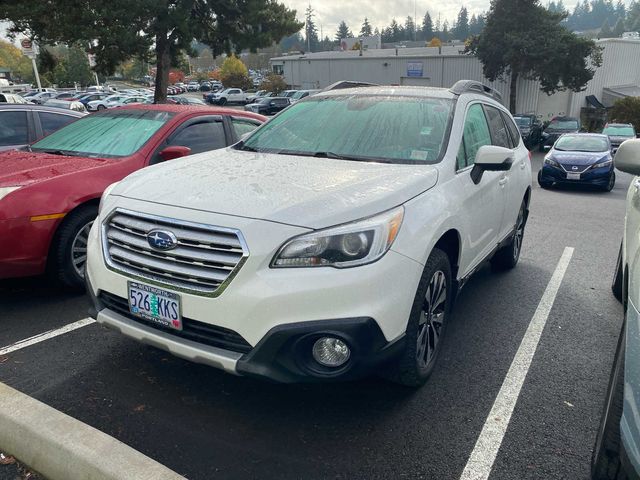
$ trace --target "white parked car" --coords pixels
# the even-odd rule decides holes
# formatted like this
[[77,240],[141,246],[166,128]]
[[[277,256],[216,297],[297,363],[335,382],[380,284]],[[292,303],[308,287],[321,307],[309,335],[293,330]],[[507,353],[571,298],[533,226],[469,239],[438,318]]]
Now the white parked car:
[[101,99],[88,102],[86,106],[89,111],[95,111],[102,110],[115,107],[119,105],[122,101],[132,97],[128,94],[118,94],[116,95],[112,95]]
[[404,385],[419,386],[429,377],[437,361],[456,293],[487,259],[498,269],[514,268],[519,258],[531,192],[531,162],[514,121],[494,91],[477,82],[461,81],[449,90],[423,87],[369,87],[322,92],[295,104],[232,147],[144,169],[107,188],[89,238],[86,278],[98,322],[145,343],[163,348],[178,356],[238,374],[269,378],[281,382],[348,379],[380,371]]
[[613,363],[609,385],[605,398],[605,404],[592,455],[592,480],[627,479],[637,479],[640,475],[640,367],[640,180],[640,140],[631,139],[623,142],[617,150],[614,162],[618,170],[634,175],[626,195],[626,210],[623,239],[618,256],[612,288],[614,294],[623,304],[625,315]]

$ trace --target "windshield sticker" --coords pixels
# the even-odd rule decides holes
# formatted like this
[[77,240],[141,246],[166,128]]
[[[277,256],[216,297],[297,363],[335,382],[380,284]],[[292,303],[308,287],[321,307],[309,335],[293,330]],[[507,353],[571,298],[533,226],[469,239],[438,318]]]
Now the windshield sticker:
[[411,160],[417,160],[426,161],[428,158],[428,151],[420,150],[412,150],[410,156]]

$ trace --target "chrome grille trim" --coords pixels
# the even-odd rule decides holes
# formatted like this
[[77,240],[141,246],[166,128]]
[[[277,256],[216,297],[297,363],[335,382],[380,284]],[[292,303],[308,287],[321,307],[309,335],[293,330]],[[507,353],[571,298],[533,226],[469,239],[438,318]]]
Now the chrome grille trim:
[[570,168],[574,165],[567,166],[571,169],[567,170],[564,165],[560,164],[560,165],[565,172],[570,173],[583,173],[593,165],[575,165],[579,168],[576,171]]
[[[104,260],[109,269],[160,287],[167,287],[181,292],[214,297],[220,295],[247,259],[249,252],[244,238],[239,230],[185,221],[118,208],[107,216],[101,225],[101,239]],[[153,249],[147,242],[146,236],[152,229],[165,228],[174,233],[178,240],[178,247],[164,251]]]

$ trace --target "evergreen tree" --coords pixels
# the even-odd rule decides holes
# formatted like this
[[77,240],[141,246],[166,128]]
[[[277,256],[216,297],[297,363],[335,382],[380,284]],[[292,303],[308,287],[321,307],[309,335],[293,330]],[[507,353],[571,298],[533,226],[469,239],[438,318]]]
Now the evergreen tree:
[[455,29],[453,29],[453,34],[456,39],[465,41],[469,37],[470,29],[469,21],[468,12],[467,8],[463,6],[459,11],[455,26]]
[[354,36],[353,35],[349,28],[345,22],[346,21],[341,21],[338,27],[338,29],[335,35],[335,40],[339,42],[342,39],[347,38],[351,38]]
[[400,26],[394,18],[391,23],[389,27],[389,41],[392,42],[397,42],[401,40],[401,30]]
[[313,17],[315,16],[314,11],[309,4],[305,12],[305,42],[307,51],[313,52],[318,50],[319,43],[318,32]]
[[622,19],[626,20],[626,15],[627,13],[625,5],[623,1],[622,0],[618,0],[617,5],[616,3],[615,10],[616,18],[618,19],[622,18]]
[[421,33],[421,39],[427,41],[433,38],[433,21],[428,11],[423,18]]
[[608,21],[606,18],[601,28],[599,33],[598,38],[611,38],[612,36],[612,31]]
[[415,38],[416,32],[416,28],[415,23],[413,17],[409,16],[406,17],[404,28],[404,40],[414,40]]
[[624,32],[626,31],[625,27],[625,23],[623,19],[619,19],[616,23],[614,28],[612,34],[613,37],[617,38],[621,37]]
[[448,42],[450,39],[449,24],[447,20],[445,20],[443,24],[441,35],[441,40],[444,42]]
[[[465,51],[476,55],[483,65],[483,75],[492,82],[506,75],[510,75],[510,87],[509,108],[514,114],[516,110],[517,87],[519,77],[539,81],[542,90],[549,94],[562,90],[580,91],[593,77],[596,68],[602,64],[602,52],[593,40],[578,36],[566,29],[562,23],[564,15],[551,12],[540,5],[538,0],[493,0],[482,34],[474,38]],[[506,37],[510,42],[503,42]]]
[[369,23],[367,18],[365,17],[364,21],[361,28],[359,35],[362,36],[371,36],[372,34],[372,29],[370,24]]

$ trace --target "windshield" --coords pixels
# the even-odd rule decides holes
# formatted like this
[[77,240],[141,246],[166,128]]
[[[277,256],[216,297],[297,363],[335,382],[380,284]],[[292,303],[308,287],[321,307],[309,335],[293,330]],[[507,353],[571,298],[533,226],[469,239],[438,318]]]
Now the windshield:
[[253,135],[240,147],[246,150],[370,161],[380,161],[394,163],[437,163],[440,159],[451,114],[453,102],[449,99],[390,96],[344,96],[317,97],[297,103],[266,124]]
[[297,100],[306,96],[307,92],[305,91],[297,91],[292,97],[292,98]]
[[521,117],[515,116],[514,119],[517,125],[521,127],[528,127],[530,126],[532,122],[530,117]]
[[566,151],[595,152],[604,152],[609,150],[609,144],[606,138],[601,137],[589,136],[565,135],[560,138],[554,147],[555,150]]
[[167,112],[140,110],[125,110],[121,111],[93,114],[70,124],[55,132],[32,145],[32,151],[51,151],[68,155],[106,157],[119,157],[131,155],[149,140],[174,114]]
[[564,130],[576,130],[579,128],[577,120],[552,120],[548,126],[549,129]]
[[614,136],[629,137],[635,137],[635,132],[632,126],[608,126],[604,128],[602,133],[608,135]]

